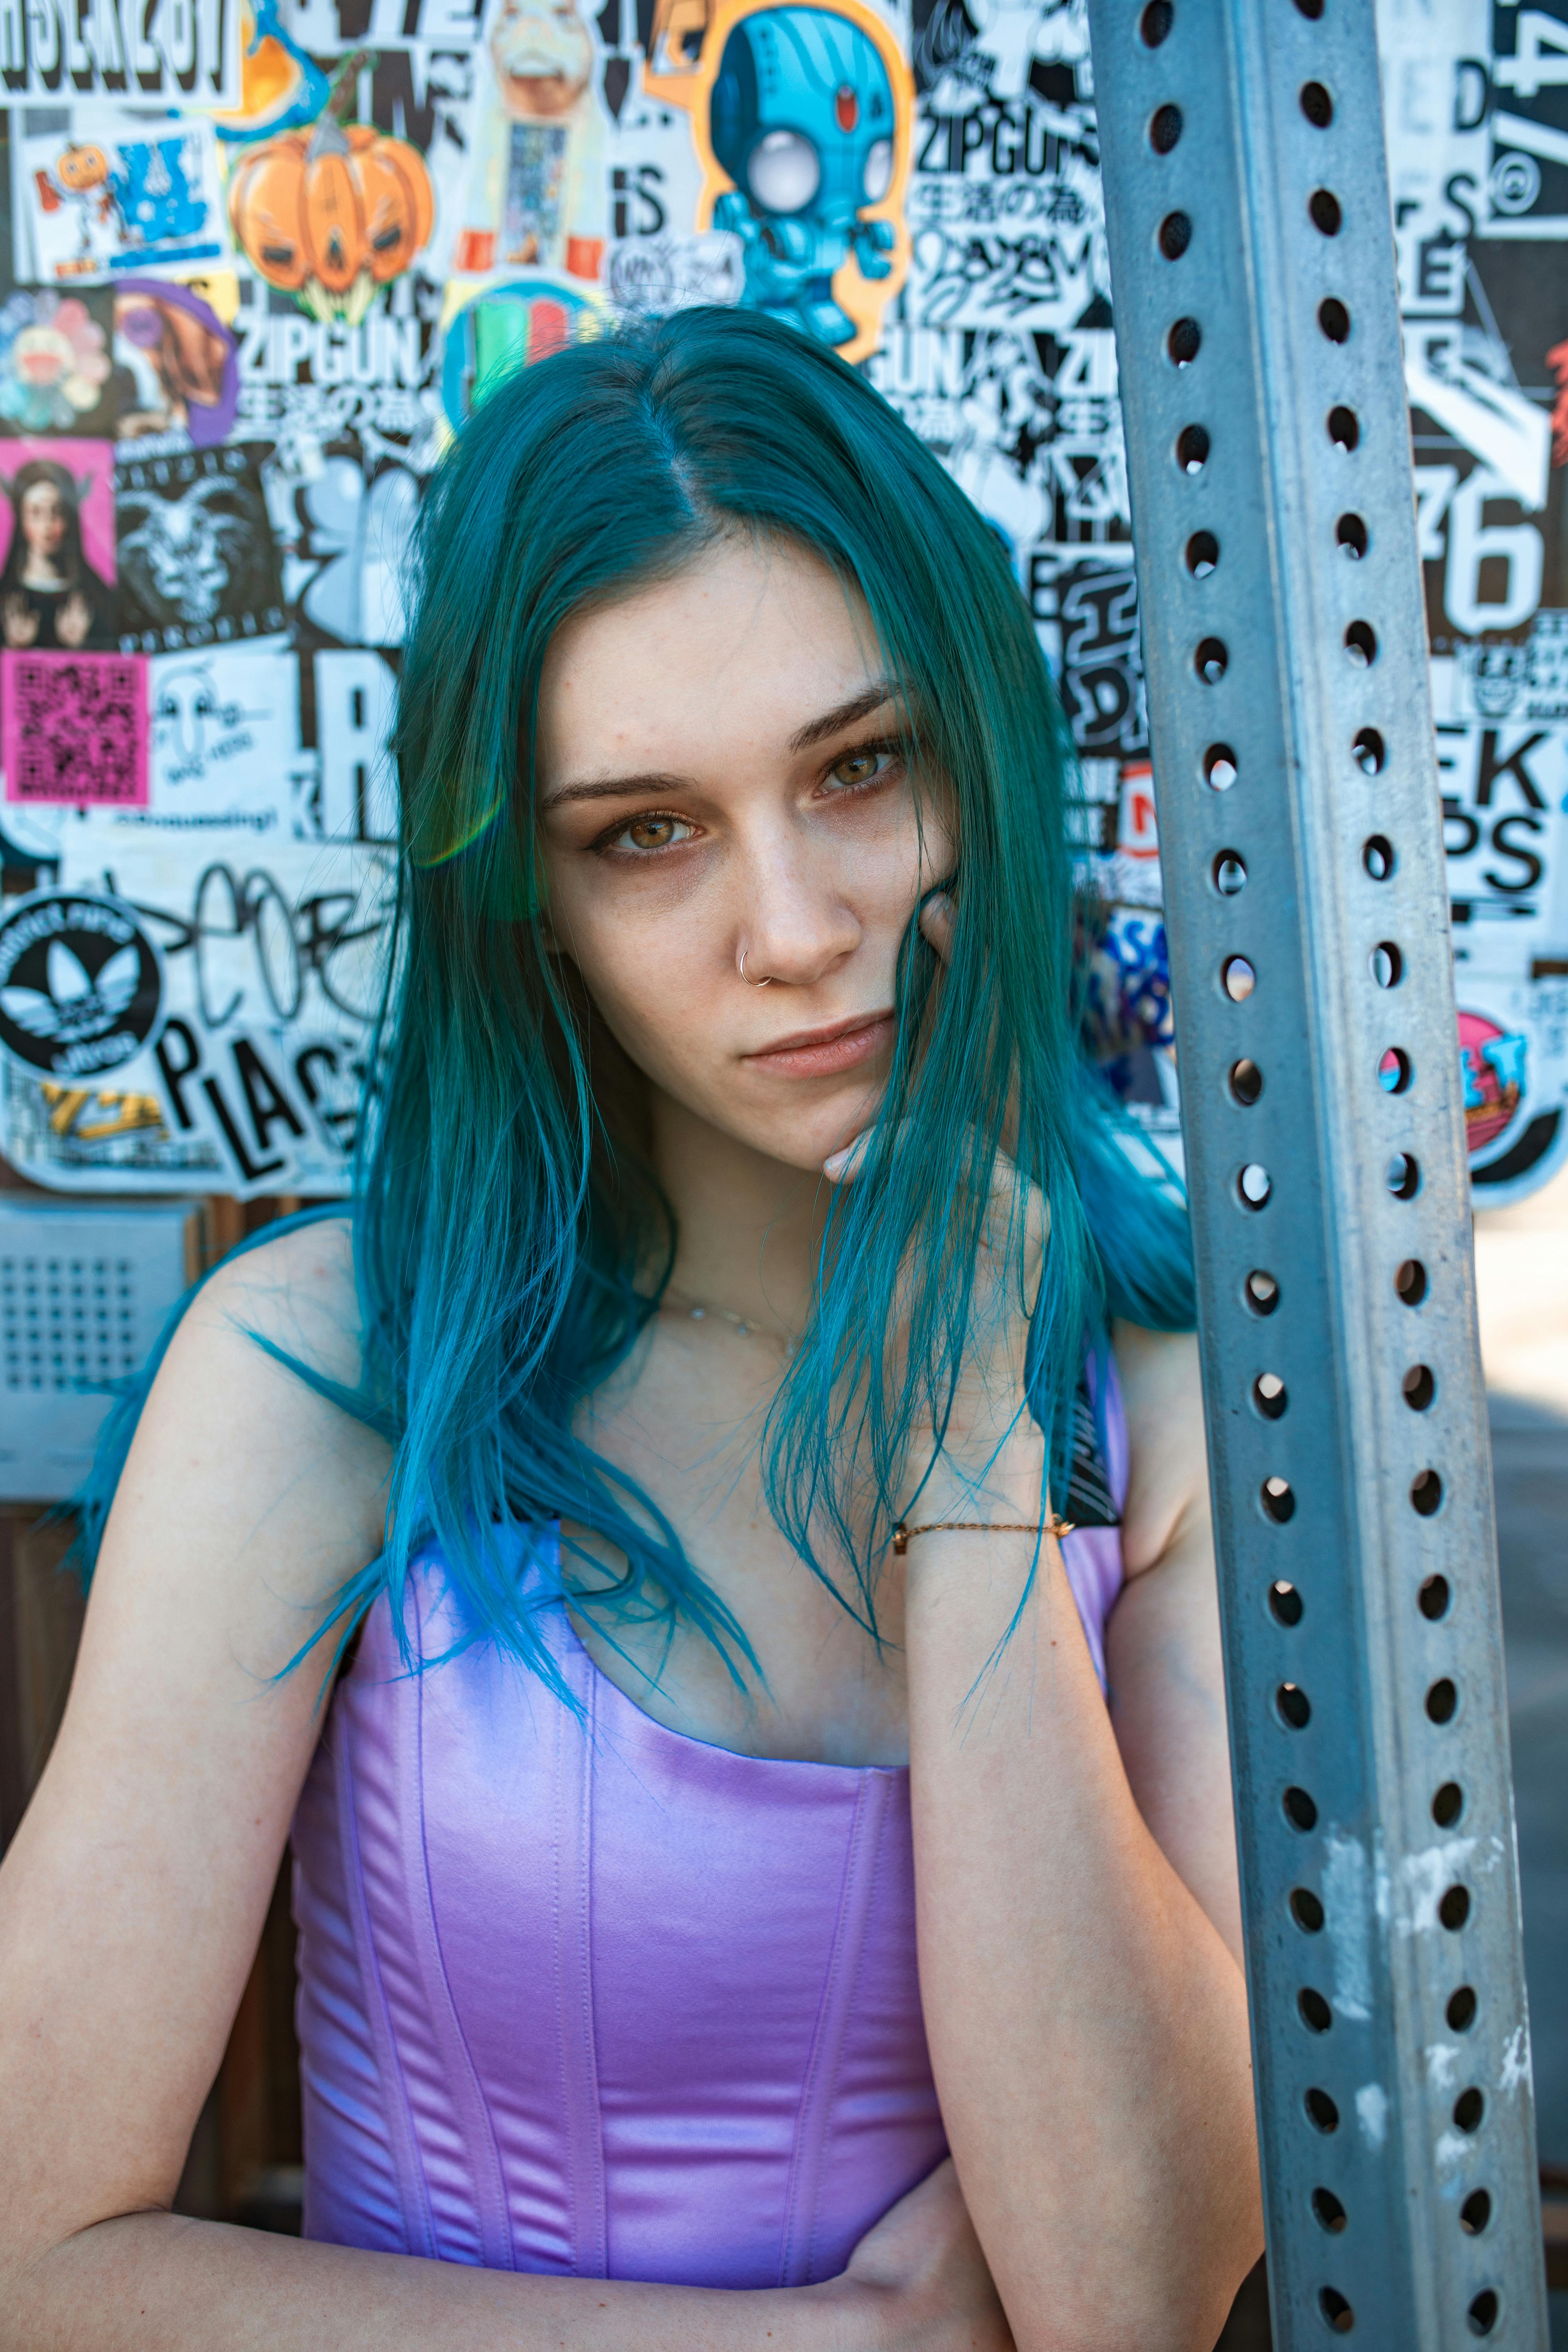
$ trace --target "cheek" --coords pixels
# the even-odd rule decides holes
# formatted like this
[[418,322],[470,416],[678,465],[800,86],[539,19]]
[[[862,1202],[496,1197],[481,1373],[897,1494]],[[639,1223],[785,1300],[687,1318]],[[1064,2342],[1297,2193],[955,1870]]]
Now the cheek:
[[551,906],[557,940],[577,966],[587,991],[618,1042],[650,1076],[697,1059],[726,974],[713,936],[719,914],[702,906],[702,894],[677,877],[662,887],[624,891],[595,887],[593,877],[551,875]]

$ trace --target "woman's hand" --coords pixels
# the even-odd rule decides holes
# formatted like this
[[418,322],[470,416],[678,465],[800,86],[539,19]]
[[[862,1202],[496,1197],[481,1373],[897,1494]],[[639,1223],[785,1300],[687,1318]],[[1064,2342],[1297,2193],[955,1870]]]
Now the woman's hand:
[[56,614],[55,627],[57,641],[74,649],[84,643],[90,630],[92,620],[91,608],[79,589],[73,589],[64,601]]
[[889,2326],[888,2342],[900,2352],[1014,2352],[1014,2340],[963,2198],[951,2158],[898,2202],[858,2243],[845,2275],[846,2286],[886,2297]]
[[22,649],[30,646],[37,636],[39,622],[37,609],[23,594],[13,593],[5,597],[0,614],[0,630],[8,647]]

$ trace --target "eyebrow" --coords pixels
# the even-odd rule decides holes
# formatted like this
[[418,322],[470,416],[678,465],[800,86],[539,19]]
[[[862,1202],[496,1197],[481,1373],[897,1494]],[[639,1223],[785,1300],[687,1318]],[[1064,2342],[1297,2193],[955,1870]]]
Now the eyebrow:
[[[646,795],[668,796],[685,788],[686,780],[663,771],[590,779],[567,784],[548,795],[542,804],[542,813],[574,803]],[[893,680],[884,677],[805,724],[789,738],[789,751],[799,752],[829,739],[900,697],[900,689]]]
[[789,748],[793,752],[805,750],[864,719],[888,702],[898,698],[900,688],[892,679],[884,677],[798,730],[790,740]]

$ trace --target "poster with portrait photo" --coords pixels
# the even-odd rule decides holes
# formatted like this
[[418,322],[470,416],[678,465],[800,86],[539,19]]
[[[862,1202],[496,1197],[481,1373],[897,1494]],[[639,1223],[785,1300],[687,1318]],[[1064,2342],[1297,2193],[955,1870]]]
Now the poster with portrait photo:
[[112,444],[83,437],[0,440],[0,643],[15,653],[110,649],[117,644],[116,568]]
[[237,445],[144,457],[121,456],[114,476],[121,651],[153,654],[260,638],[281,633],[286,624],[279,570],[259,472],[265,450],[257,445]]

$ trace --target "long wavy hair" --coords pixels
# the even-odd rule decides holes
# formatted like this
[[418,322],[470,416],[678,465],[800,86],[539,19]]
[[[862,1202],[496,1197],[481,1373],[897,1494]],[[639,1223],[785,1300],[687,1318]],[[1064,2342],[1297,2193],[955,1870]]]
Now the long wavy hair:
[[[561,1590],[520,1575],[507,1525],[568,1518],[608,1539],[626,1562],[617,1584],[579,1596],[610,1630],[638,1613],[686,1618],[716,1643],[738,1677],[755,1668],[743,1629],[695,1568],[665,1515],[580,1433],[576,1407],[633,1349],[671,1270],[675,1223],[647,1156],[639,1084],[550,940],[537,845],[535,740],[542,664],[567,617],[674,574],[726,532],[807,549],[862,595],[903,709],[914,773],[937,781],[957,846],[951,969],[940,979],[913,913],[900,958],[892,1070],[860,1181],[825,1195],[814,1311],[759,1434],[767,1501],[797,1554],[877,1638],[877,1576],[892,1528],[931,1465],[911,1456],[911,1428],[944,1429],[974,1312],[976,1252],[1005,1124],[1020,1178],[1050,1202],[1050,1234],[1030,1313],[1026,1403],[1047,1433],[1051,1491],[1065,1493],[1074,1390],[1111,1313],[1156,1328],[1191,1328],[1194,1296],[1184,1205],[1166,1170],[1152,1164],[1080,1053],[1068,815],[1073,753],[1034,627],[1001,544],[934,458],[867,382],[806,337],[747,312],[700,308],[561,351],[493,389],[455,440],[422,509],[395,738],[404,853],[395,943],[352,1209],[367,1371],[359,1393],[313,1383],[395,1443],[386,1549],[338,1599],[339,1639],[382,1590],[398,1624],[411,1560],[434,1540],[465,1603],[470,1638],[492,1637],[559,1688],[535,1616]],[[130,1399],[107,1440],[86,1523],[90,1550],[134,1417]],[[1024,1281],[1023,1217],[1013,1217],[1014,1270]]]

